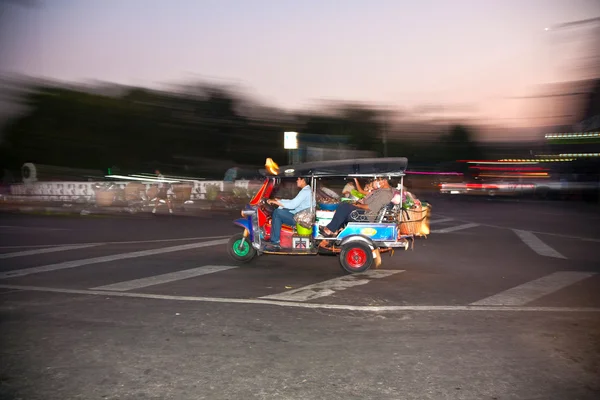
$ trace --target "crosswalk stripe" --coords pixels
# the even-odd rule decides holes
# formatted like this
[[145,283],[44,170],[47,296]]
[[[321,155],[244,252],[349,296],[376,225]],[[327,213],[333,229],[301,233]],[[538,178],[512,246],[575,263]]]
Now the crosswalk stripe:
[[23,251],[17,252],[12,252],[0,254],[0,259],[4,259],[18,257],[40,254],[65,251],[74,250],[92,247],[99,246],[99,244],[84,244],[80,245],[70,245],[57,247],[43,248],[32,250]]
[[466,229],[469,229],[475,227],[480,226],[480,224],[472,223],[469,223],[465,224],[452,227],[441,229],[436,230],[432,230],[431,233],[448,233]]
[[545,256],[557,258],[566,259],[566,257],[555,250],[539,239],[536,235],[531,232],[527,231],[512,229],[522,241],[534,251],[538,254]]
[[181,251],[224,244],[228,242],[228,239],[222,239],[203,242],[167,247],[155,249],[118,254],[71,261],[23,269],[7,271],[0,273],[0,279],[10,278],[45,272],[72,268],[94,264],[141,257],[165,253]]
[[234,266],[222,266],[208,265],[206,266],[180,271],[138,279],[121,282],[93,288],[89,290],[127,291],[176,281],[228,270],[238,268]]
[[550,294],[580,281],[596,275],[595,273],[589,272],[561,271],[543,277],[512,288],[494,295],[475,302],[470,304],[478,306],[482,305],[497,306],[521,306],[542,297]]
[[368,270],[367,272],[358,274],[348,275],[336,278],[277,294],[260,297],[260,299],[272,300],[299,301],[301,302],[331,295],[338,291],[344,290],[354,286],[366,284],[375,278],[383,278],[397,273],[404,272],[404,270]]
[[525,312],[529,313],[546,312],[553,312],[600,313],[600,307],[571,307],[501,306],[443,305],[439,306],[429,305],[382,306],[362,305],[326,304],[299,302],[290,302],[271,300],[236,298],[204,297],[169,295],[129,292],[115,292],[59,288],[15,285],[0,285],[0,289],[68,294],[74,294],[95,296],[145,299],[174,301],[203,302],[260,305],[266,305],[312,309],[336,310],[370,312],[389,312],[406,311],[429,312],[480,312],[487,313],[496,311],[504,313],[509,312]]
[[430,224],[434,224],[443,223],[453,221],[455,220],[452,218],[440,218],[442,219],[438,219],[432,220],[431,219]]

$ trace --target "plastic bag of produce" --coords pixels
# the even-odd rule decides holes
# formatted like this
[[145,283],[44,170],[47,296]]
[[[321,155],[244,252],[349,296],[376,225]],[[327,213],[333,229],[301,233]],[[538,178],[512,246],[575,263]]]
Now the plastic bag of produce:
[[315,216],[311,211],[310,209],[306,209],[294,214],[294,219],[296,223],[305,228],[311,228],[312,225],[315,218]]

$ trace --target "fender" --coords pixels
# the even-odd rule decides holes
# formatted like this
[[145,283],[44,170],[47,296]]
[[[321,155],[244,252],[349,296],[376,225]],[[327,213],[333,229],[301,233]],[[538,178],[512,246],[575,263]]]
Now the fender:
[[253,230],[252,229],[251,222],[248,218],[242,218],[235,220],[232,222],[236,225],[246,229],[249,231]]
[[343,239],[340,244],[340,246],[343,246],[348,243],[358,241],[366,243],[371,249],[373,249],[377,248],[374,243],[371,239],[365,236],[361,235],[351,235],[353,236],[348,236]]
[[250,241],[253,241],[254,239],[251,216],[247,218],[241,218],[233,221],[234,224],[243,228],[249,232],[249,235]]

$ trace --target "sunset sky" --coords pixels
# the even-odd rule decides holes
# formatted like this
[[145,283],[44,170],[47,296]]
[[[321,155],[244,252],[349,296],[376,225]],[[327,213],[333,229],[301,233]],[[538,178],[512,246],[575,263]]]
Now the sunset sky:
[[599,0],[225,0],[40,0],[37,7],[16,6],[16,0],[0,0],[4,9],[0,33],[3,57],[0,66],[3,72],[13,72],[68,81],[96,80],[155,87],[162,84],[201,79],[235,84],[268,105],[298,110],[322,99],[364,101],[417,112],[422,105],[441,105],[446,111],[461,105],[467,114],[498,121],[520,120],[528,114],[520,101],[507,98],[531,94],[535,87],[554,80],[570,80],[572,72],[568,67],[581,50],[568,40],[576,33],[543,29],[559,23],[600,16]]

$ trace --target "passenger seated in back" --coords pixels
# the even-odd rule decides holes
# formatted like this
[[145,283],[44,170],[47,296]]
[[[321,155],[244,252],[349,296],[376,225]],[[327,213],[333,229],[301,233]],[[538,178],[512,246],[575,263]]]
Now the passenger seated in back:
[[395,194],[387,179],[382,178],[374,181],[373,184],[374,190],[366,197],[354,203],[341,203],[336,210],[330,223],[326,226],[320,228],[321,232],[324,236],[331,237],[336,235],[336,231],[347,221],[352,221],[351,214],[355,209],[360,213],[365,213],[365,211],[371,211],[375,213],[369,213],[369,219],[372,223],[375,219],[375,215],[370,215],[376,213],[382,208],[389,204]]

